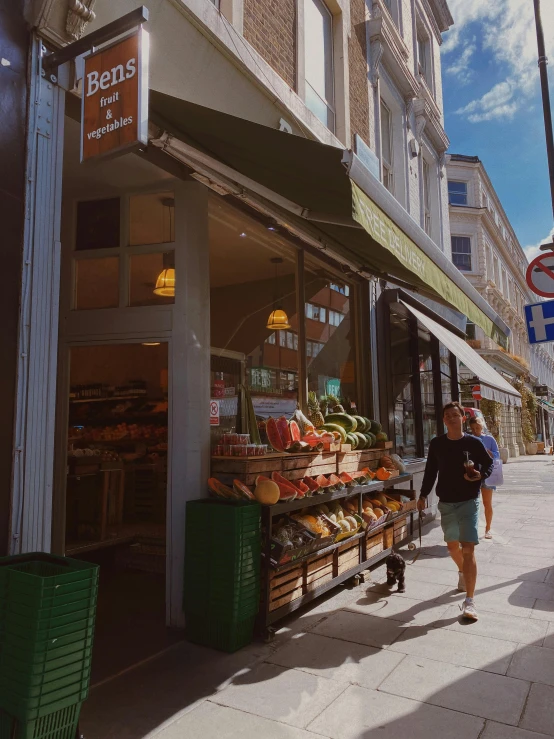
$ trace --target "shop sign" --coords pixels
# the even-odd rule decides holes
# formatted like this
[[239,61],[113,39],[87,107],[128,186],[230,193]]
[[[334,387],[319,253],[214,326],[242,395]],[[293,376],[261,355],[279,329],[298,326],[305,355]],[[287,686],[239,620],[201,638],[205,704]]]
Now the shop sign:
[[410,271],[471,321],[483,329],[487,335],[502,347],[507,349],[507,338],[494,323],[404,232],[352,181],[353,219],[377,242],[391,253],[401,265]]
[[549,392],[548,391],[548,386],[544,385],[540,385],[542,386],[535,386],[534,390],[534,394],[538,397],[548,397]]
[[527,269],[526,276],[527,283],[531,290],[542,297],[549,298],[554,298],[554,253],[550,252],[541,255],[532,260]]
[[210,404],[210,426],[220,426],[220,401],[215,399],[211,399]]
[[148,33],[141,28],[130,36],[85,57],[82,98],[81,145],[81,162],[91,159],[123,152],[133,147],[147,144],[148,114]]

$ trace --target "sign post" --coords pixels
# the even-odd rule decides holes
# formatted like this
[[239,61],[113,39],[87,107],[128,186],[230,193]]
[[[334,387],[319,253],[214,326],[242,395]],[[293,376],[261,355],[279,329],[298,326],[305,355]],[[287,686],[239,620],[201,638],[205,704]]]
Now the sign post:
[[549,298],[554,298],[554,252],[543,254],[537,257],[529,264],[526,274],[526,281],[531,290],[542,297]]
[[136,146],[147,144],[148,122],[148,33],[141,27],[129,36],[85,57],[85,66],[83,83],[81,134],[81,162],[98,157],[120,153]]
[[530,344],[534,344],[548,342],[554,342],[554,300],[552,300],[525,306],[525,313],[527,326],[527,330]]

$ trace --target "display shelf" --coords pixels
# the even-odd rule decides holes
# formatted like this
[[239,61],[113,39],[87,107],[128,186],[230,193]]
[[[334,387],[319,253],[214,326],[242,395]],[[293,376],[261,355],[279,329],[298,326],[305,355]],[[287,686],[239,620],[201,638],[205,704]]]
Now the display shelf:
[[102,397],[86,398],[70,399],[70,404],[79,404],[99,402],[106,402],[115,401],[120,402],[130,400],[136,400],[140,399],[144,400],[148,400],[147,396],[143,395],[130,395],[126,396],[118,396]]
[[[271,535],[274,519],[282,514],[330,501],[358,497],[358,513],[362,512],[362,497],[368,493],[391,489],[400,484],[410,483],[409,494],[414,498],[413,475],[406,473],[385,481],[376,481],[332,493],[312,496],[291,502],[262,507],[262,527],[264,532],[262,569],[265,580],[260,611],[258,615],[258,629],[269,638],[274,630],[272,624],[340,584],[373,567],[387,557],[395,548],[413,536],[416,511],[412,510],[399,512],[379,525],[355,534],[351,537],[311,553],[295,561],[284,563],[276,568],[270,567],[271,549]],[[272,580],[278,577],[285,579],[288,570],[296,571],[295,592],[301,594],[271,611],[272,595],[275,603],[275,593],[272,589]],[[308,585],[308,569],[311,562],[323,559],[327,574],[321,579],[321,584],[311,589]],[[351,548],[355,551],[358,547],[358,555],[353,557],[359,560],[345,571],[341,569],[349,560],[340,565],[342,553]],[[367,558],[367,542],[378,538],[382,533],[382,550]],[[394,541],[394,529],[403,518],[406,522],[406,536],[401,540]],[[377,541],[376,546],[381,547],[381,542]]]
[[85,426],[110,425],[124,423],[130,424],[139,422],[144,423],[153,423],[167,425],[168,419],[168,412],[152,413],[142,413],[138,412],[129,414],[120,414],[108,416],[95,416],[91,418],[82,418],[70,417],[69,422],[69,426]]

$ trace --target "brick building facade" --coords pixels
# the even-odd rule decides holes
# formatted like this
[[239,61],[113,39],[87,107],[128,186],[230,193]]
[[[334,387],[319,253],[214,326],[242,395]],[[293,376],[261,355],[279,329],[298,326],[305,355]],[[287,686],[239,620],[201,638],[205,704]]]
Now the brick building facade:
[[243,21],[244,37],[252,46],[271,66],[291,88],[296,89],[297,57],[297,5],[296,0],[265,0],[261,2],[257,0],[245,0]]

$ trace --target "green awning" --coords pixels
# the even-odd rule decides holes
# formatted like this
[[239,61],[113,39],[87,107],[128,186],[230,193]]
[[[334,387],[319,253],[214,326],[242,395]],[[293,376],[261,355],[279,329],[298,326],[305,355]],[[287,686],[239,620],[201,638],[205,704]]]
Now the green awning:
[[[307,221],[320,232],[323,241],[330,237],[333,250],[358,269],[409,287],[431,298],[450,305],[465,315],[502,346],[507,346],[508,328],[481,296],[423,231],[351,152],[274,129],[152,90],[150,94],[150,119],[161,131],[151,142],[195,169],[200,164],[207,165],[247,191],[252,191]],[[378,188],[377,197],[368,193],[372,187]],[[383,196],[381,206],[376,203]]]

